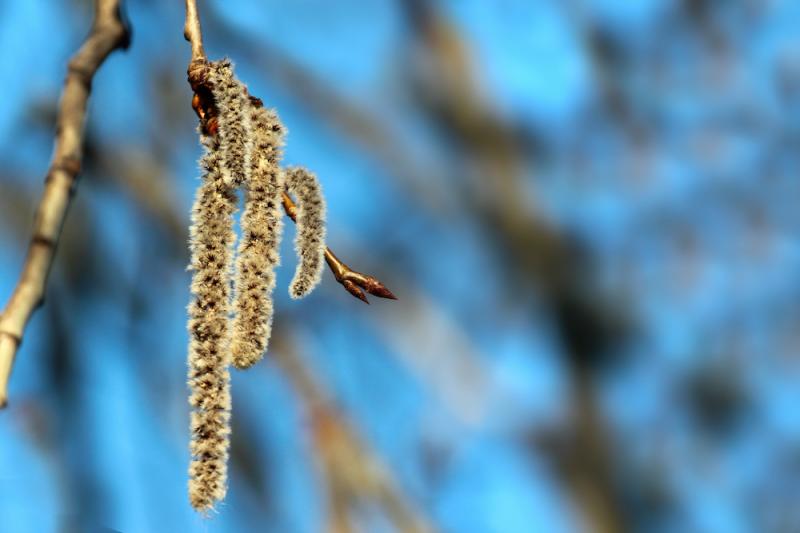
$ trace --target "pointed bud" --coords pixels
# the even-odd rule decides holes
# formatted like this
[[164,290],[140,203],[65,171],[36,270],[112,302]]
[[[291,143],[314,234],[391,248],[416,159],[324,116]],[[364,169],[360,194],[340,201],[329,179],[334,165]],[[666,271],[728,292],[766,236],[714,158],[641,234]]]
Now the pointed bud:
[[397,300],[397,297],[384,285],[376,278],[367,275],[364,282],[361,286],[370,294],[383,298]]
[[368,300],[361,289],[357,286],[355,282],[345,279],[347,280],[342,281],[342,284],[347,291],[352,295],[367,304],[369,304]]

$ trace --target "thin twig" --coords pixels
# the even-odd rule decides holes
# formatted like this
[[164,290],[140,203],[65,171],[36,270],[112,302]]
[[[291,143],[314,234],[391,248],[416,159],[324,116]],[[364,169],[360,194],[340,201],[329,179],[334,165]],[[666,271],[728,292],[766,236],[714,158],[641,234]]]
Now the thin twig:
[[22,340],[25,328],[32,314],[43,302],[46,285],[67,210],[71,202],[81,165],[85,115],[93,77],[110,53],[117,49],[126,49],[130,42],[130,33],[120,13],[120,0],[97,0],[95,7],[95,19],[90,33],[80,48],[70,60],[59,109],[54,152],[49,170],[46,176],[43,194],[37,210],[32,236],[21,275],[12,295],[0,316],[0,409],[6,405],[8,382],[17,350]]
[[196,0],[186,0],[186,17],[184,29],[184,36],[186,40],[190,42],[192,51],[191,62],[200,61],[204,61],[206,58],[203,43],[201,26],[197,9]]

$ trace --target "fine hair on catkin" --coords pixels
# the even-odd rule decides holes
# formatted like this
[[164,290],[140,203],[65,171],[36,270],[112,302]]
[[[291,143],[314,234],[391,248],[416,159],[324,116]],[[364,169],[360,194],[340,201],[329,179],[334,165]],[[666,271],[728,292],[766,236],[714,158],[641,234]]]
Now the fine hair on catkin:
[[217,121],[218,127],[217,136],[222,159],[223,179],[228,186],[238,187],[248,180],[251,169],[252,136],[251,131],[250,101],[246,88],[234,75],[232,62],[227,58],[210,64],[209,82],[218,113]]
[[320,184],[314,174],[302,167],[286,168],[285,183],[288,191],[295,195],[298,203],[298,211],[296,221],[297,231],[295,241],[298,263],[293,279],[290,284],[289,293],[294,298],[302,298],[312,291],[320,282],[324,266],[325,240],[326,235],[325,218],[326,207]]
[[274,110],[251,106],[251,119],[253,138],[252,168],[245,192],[245,207],[241,220],[241,241],[239,245],[234,282],[234,312],[231,350],[233,366],[242,369],[252,366],[261,358],[267,349],[270,336],[273,312],[272,293],[276,280],[275,269],[280,263],[279,250],[283,225],[280,203],[284,185],[280,162],[285,131]]
[[232,189],[224,182],[218,139],[203,136],[202,141],[207,151],[199,163],[204,174],[192,210],[192,224],[190,232],[191,268],[193,272],[191,287],[193,298],[189,306],[189,329],[190,339],[188,359],[191,414],[191,461],[189,469],[189,494],[192,507],[207,512],[225,496],[227,485],[227,463],[229,444],[231,403],[228,348],[230,339],[229,310],[229,277],[232,261],[232,248],[235,238],[232,218],[236,208],[236,198]]

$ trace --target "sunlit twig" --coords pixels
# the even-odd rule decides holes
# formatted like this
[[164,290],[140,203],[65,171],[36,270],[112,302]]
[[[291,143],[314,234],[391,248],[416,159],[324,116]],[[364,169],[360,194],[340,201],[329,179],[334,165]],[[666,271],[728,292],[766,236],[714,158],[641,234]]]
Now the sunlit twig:
[[18,284],[0,316],[0,409],[6,405],[8,383],[16,353],[22,341],[25,328],[33,313],[43,302],[47,282],[67,210],[72,200],[82,161],[85,117],[93,77],[113,50],[127,48],[130,41],[130,32],[120,14],[120,0],[97,0],[95,7],[95,19],[90,33],[80,48],[70,60],[59,107],[54,151],[50,167],[45,179],[44,191],[37,210],[33,233]]

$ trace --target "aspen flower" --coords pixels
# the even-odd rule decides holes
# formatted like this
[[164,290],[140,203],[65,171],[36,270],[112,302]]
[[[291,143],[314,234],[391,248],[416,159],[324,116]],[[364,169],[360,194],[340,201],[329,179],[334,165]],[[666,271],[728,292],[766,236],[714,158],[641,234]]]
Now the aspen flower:
[[189,306],[189,325],[188,384],[191,391],[189,402],[192,408],[189,479],[189,495],[192,506],[199,510],[208,511],[225,496],[230,428],[229,422],[231,406],[229,366],[229,277],[232,259],[232,247],[235,237],[232,217],[236,209],[236,196],[224,181],[222,160],[217,139],[203,137],[206,152],[200,163],[204,175],[193,205],[190,240],[192,280],[191,291],[193,298]]
[[253,130],[253,144],[252,167],[249,180],[246,184],[245,208],[241,220],[241,241],[239,245],[234,284],[232,359],[234,366],[241,369],[249,367],[256,363],[266,351],[271,332],[273,312],[272,294],[276,279],[274,270],[280,263],[279,250],[283,225],[280,203],[284,185],[282,172],[279,166],[285,131],[274,110],[253,106],[250,111]]

